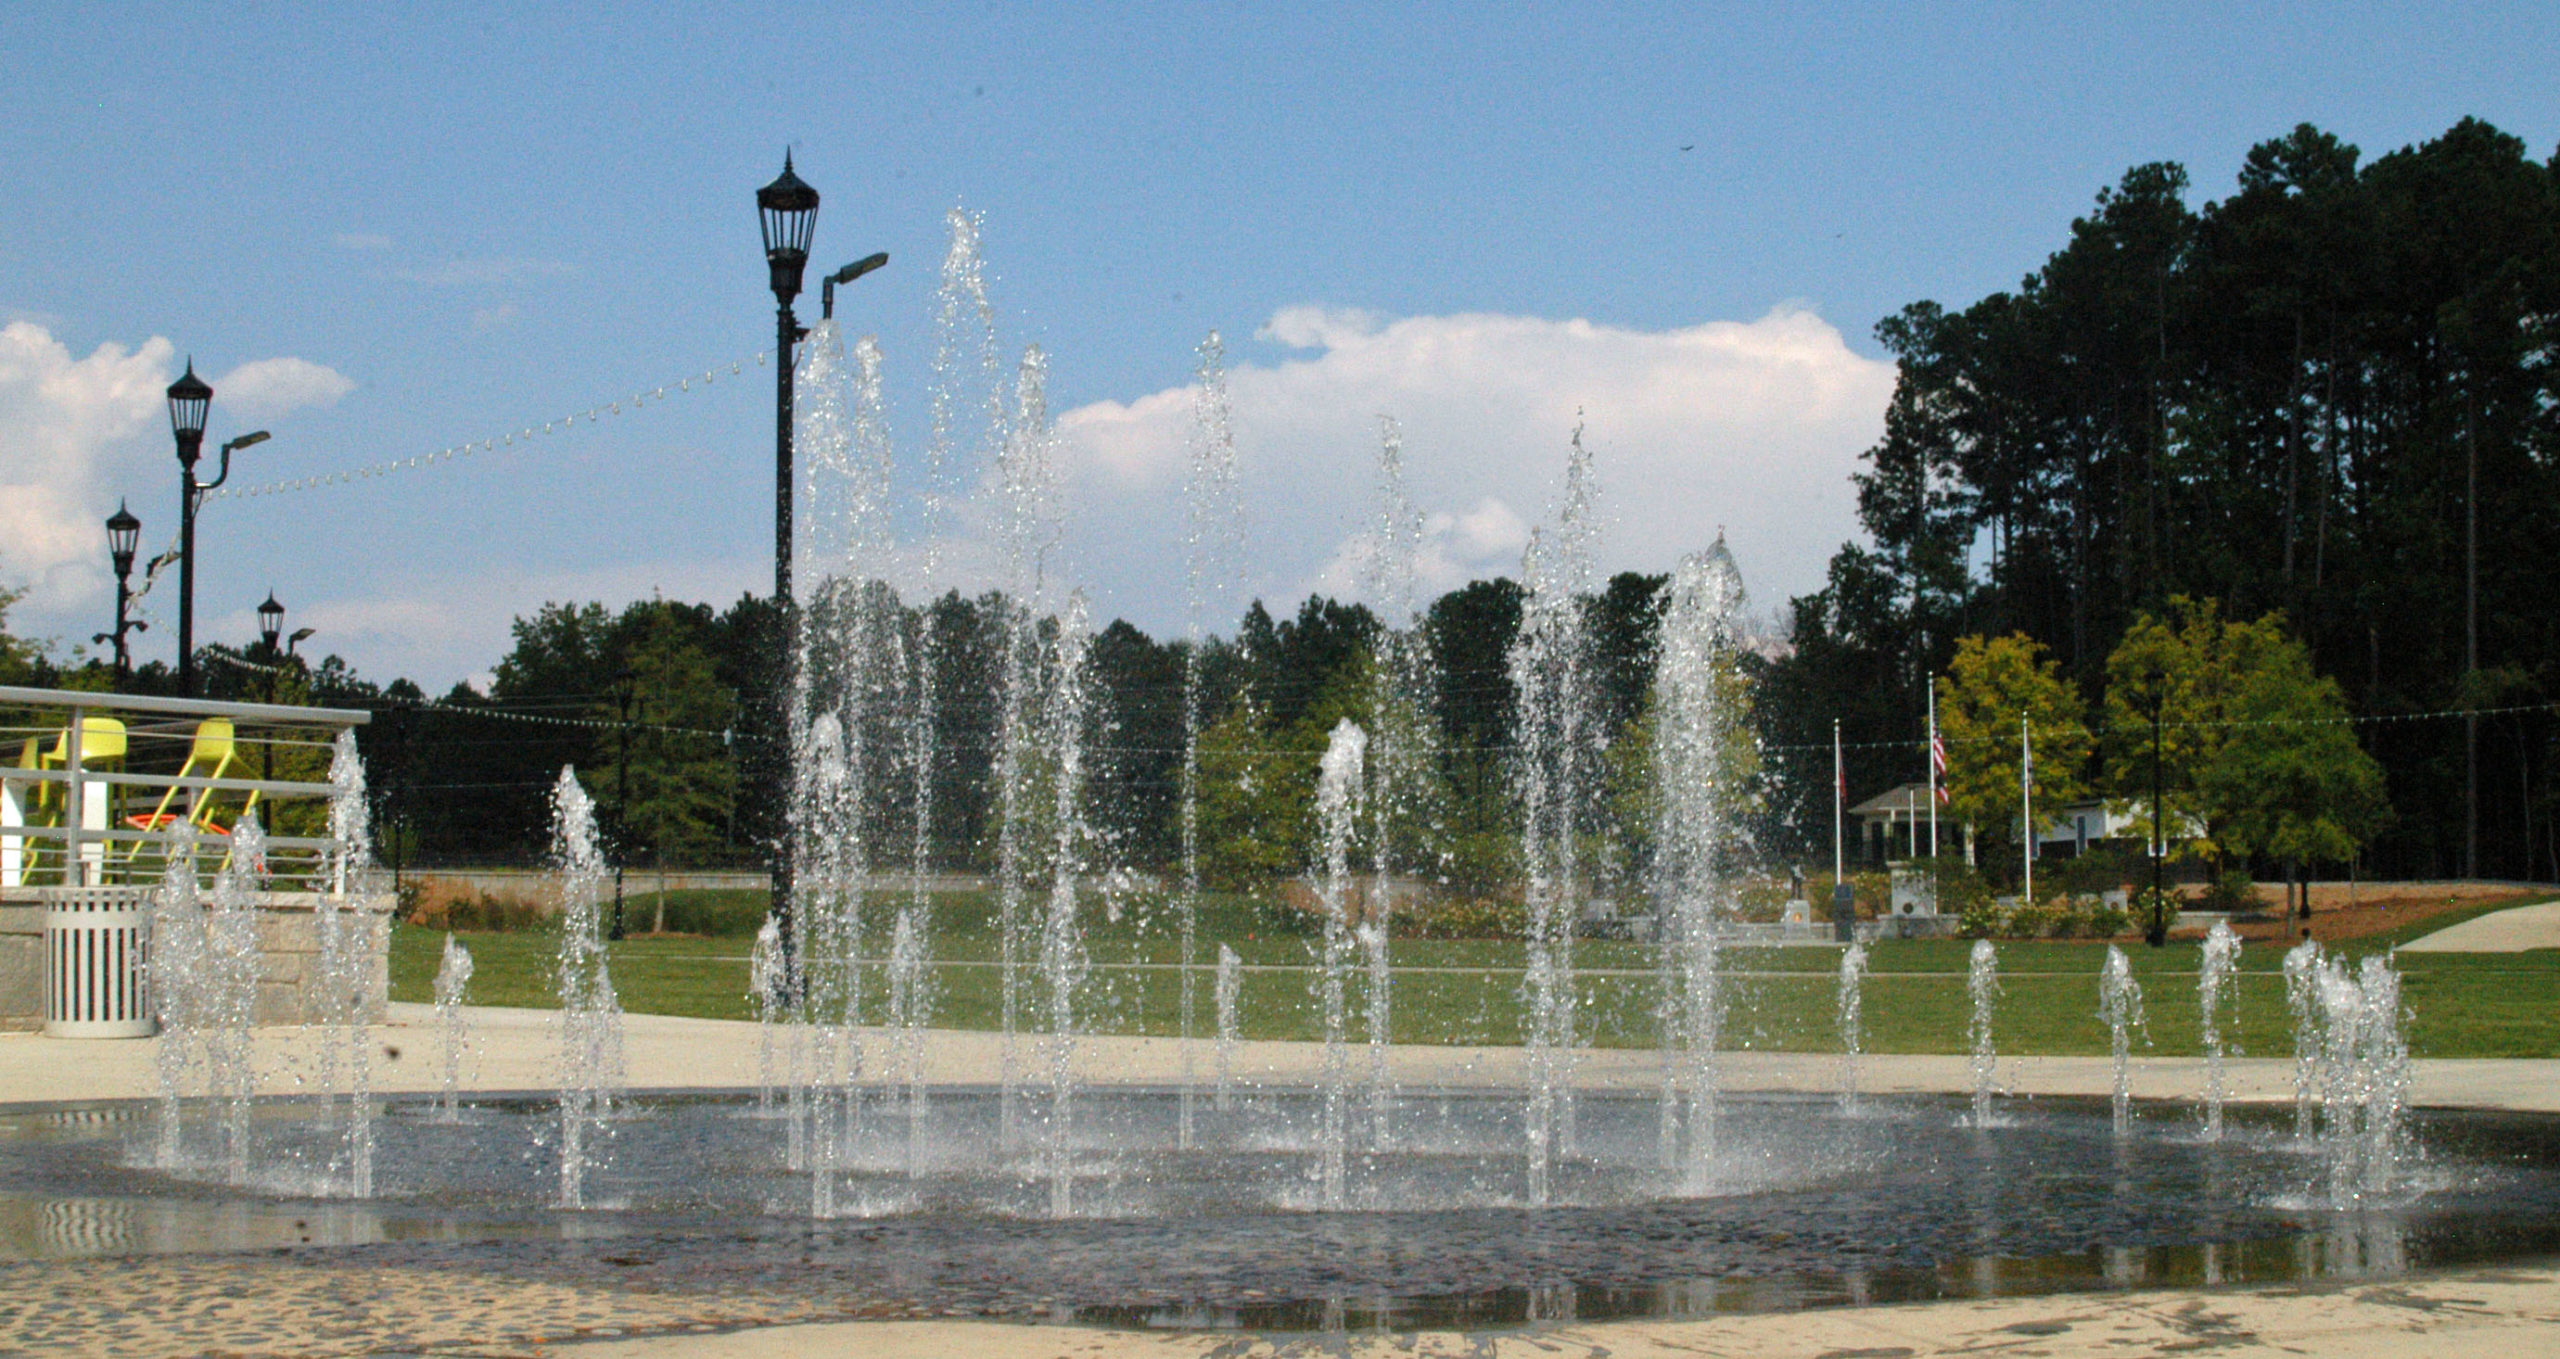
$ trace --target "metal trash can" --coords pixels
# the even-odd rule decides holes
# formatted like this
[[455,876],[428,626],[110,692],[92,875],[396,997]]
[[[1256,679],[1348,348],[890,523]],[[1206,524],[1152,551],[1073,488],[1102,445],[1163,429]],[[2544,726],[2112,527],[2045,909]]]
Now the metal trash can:
[[156,1020],[148,983],[148,913],[139,892],[130,888],[63,888],[47,893],[45,924],[47,999],[45,1034],[61,1038],[143,1038],[156,1033]]

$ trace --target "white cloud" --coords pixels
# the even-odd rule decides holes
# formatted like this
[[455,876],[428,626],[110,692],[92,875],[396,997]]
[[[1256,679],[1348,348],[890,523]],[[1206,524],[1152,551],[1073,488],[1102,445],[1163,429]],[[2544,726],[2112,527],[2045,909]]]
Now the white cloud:
[[355,383],[329,367],[294,357],[280,357],[247,362],[212,382],[219,401],[230,411],[249,420],[271,419],[300,409],[331,406],[354,389]]
[[[1379,414],[1400,418],[1409,490],[1426,518],[1420,586],[1434,594],[1480,576],[1515,573],[1529,524],[1547,515],[1577,417],[1596,456],[1605,517],[1601,568],[1662,571],[1726,527],[1760,610],[1818,586],[1831,551],[1856,530],[1850,473],[1880,432],[1893,369],[1849,351],[1837,329],[1803,309],[1658,331],[1498,314],[1389,319],[1352,311],[1294,307],[1274,315],[1266,333],[1292,347],[1273,361],[1236,363],[1230,374],[1247,521],[1246,587],[1282,607],[1314,589],[1357,595],[1366,553]],[[35,585],[59,620],[37,630],[86,636],[109,586],[99,524],[124,487],[148,487],[146,554],[165,542],[168,451],[162,392],[176,365],[166,341],[74,358],[44,328],[23,324],[0,331],[0,582]],[[294,623],[320,629],[308,649],[342,654],[377,680],[406,673],[437,689],[506,652],[509,622],[549,600],[667,597],[724,604],[765,581],[770,563],[751,553],[560,570],[514,559],[431,579],[394,573],[339,580],[334,597],[291,598]],[[1069,517],[1063,573],[1089,587],[1097,624],[1123,615],[1162,636],[1184,623],[1184,473],[1193,395],[1179,387],[1069,410],[1060,417]],[[981,497],[952,505],[929,571],[921,543],[899,548],[889,573],[913,590],[994,584],[996,509]],[[345,380],[319,366],[271,359],[218,379],[220,399],[331,400]],[[801,579],[823,574],[823,498],[812,500]],[[199,622],[205,635],[247,635],[255,622],[246,613]]]
[[[24,611],[40,632],[50,615],[102,598],[111,578],[102,524],[118,500],[109,488],[140,486],[146,473],[162,470],[149,462],[149,434],[160,433],[157,452],[167,460],[164,389],[172,377],[173,346],[156,336],[133,351],[108,343],[78,360],[42,326],[22,321],[0,329],[0,586],[25,589]],[[164,475],[146,483],[156,488],[170,480]]]
[[[23,321],[0,328],[0,585],[29,591],[20,613],[12,617],[13,630],[85,638],[113,587],[102,523],[122,498],[145,520],[143,556],[155,555],[174,534],[175,467],[167,430],[165,390],[178,368],[171,343],[155,336],[133,350],[111,342],[78,359],[43,326]],[[353,385],[324,365],[288,357],[248,363],[216,380],[217,402],[238,414],[260,418],[335,400]]]
[[[1356,310],[1294,307],[1276,313],[1262,334],[1302,353],[1230,369],[1234,422],[1247,509],[1250,588],[1279,603],[1314,589],[1355,594],[1372,505],[1378,415],[1393,414],[1403,425],[1408,488],[1428,524],[1420,585],[1434,593],[1488,574],[1515,574],[1527,527],[1553,500],[1576,423],[1596,457],[1606,524],[1599,566],[1661,572],[1724,529],[1761,603],[1818,588],[1832,550],[1857,532],[1850,473],[1879,434],[1894,378],[1891,364],[1854,354],[1837,329],[1809,310],[1783,306],[1756,320],[1645,331],[1572,320],[1481,314],[1388,319]],[[1059,417],[1074,486],[1070,568],[1095,584],[1102,608],[1157,627],[1182,617],[1181,497],[1193,395],[1181,388],[1076,408]]]

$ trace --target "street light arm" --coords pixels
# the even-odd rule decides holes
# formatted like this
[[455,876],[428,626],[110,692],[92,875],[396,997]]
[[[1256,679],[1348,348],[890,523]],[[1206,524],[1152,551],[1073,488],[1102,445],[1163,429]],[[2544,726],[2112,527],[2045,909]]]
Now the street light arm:
[[218,474],[212,481],[197,483],[196,490],[199,498],[205,493],[222,486],[228,477],[231,455],[236,451],[267,441],[271,436],[268,431],[259,430],[222,443],[219,450],[220,456]]
[[832,318],[834,291],[839,284],[847,284],[885,265],[889,258],[887,252],[878,252],[846,266],[822,281],[822,318]]

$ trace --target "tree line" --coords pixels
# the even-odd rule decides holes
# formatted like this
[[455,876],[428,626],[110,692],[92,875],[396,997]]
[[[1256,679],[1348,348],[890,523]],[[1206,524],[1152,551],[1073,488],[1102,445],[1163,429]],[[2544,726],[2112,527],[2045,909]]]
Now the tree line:
[[[2019,286],[1958,308],[1916,301],[1876,327],[1899,372],[1883,435],[1855,477],[1864,542],[1841,547],[1820,590],[1789,602],[1781,632],[1745,658],[1762,761],[1752,840],[1770,860],[1821,858],[1832,834],[1832,735],[1838,721],[1852,799],[1921,777],[1931,685],[1955,746],[1957,812],[1993,841],[2015,838],[2018,720],[2051,736],[2036,768],[2045,799],[2092,791],[2146,814],[2157,784],[2179,838],[2261,870],[2358,863],[2374,875],[2560,878],[2560,619],[2549,545],[2560,517],[2560,159],[2535,161],[2515,137],[2468,119],[2434,140],[2374,158],[2309,125],[2251,148],[2229,196],[2190,207],[2187,173],[2174,163],[2132,167]],[[405,679],[374,686],[341,663],[257,654],[203,667],[211,695],[374,706],[384,714],[362,734],[397,850],[425,862],[530,862],[542,853],[548,782],[567,763],[590,782],[629,863],[759,864],[778,829],[778,808],[741,772],[779,621],[770,601],[748,596],[727,609],[669,600],[549,605],[521,620],[485,691],[467,684],[433,699]],[[1315,766],[1334,722],[1408,720],[1377,709],[1386,625],[1366,606],[1315,596],[1280,614],[1258,601],[1200,656],[1200,824],[1210,877],[1240,883],[1304,869]],[[1509,767],[1514,698],[1506,658],[1523,613],[1519,583],[1478,580],[1431,602],[1410,639],[1429,672],[1408,702],[1432,735],[1431,767],[1406,792],[1416,842],[1398,856],[1467,888],[1505,882],[1517,820]],[[1091,638],[1093,817],[1119,862],[1162,868],[1179,856],[1188,648],[1116,620]],[[892,605],[906,639],[934,634],[936,865],[983,869],[993,852],[991,777],[1005,600],[952,594]],[[1641,878],[1645,720],[1666,577],[1626,573],[1584,602],[1598,732],[1613,743],[1609,791],[1584,824],[1605,872]],[[0,630],[0,678],[103,687],[98,662],[63,661]],[[129,683],[166,691],[156,663]]]
[[[2389,808],[2365,858],[2369,870],[2392,876],[2560,877],[2560,734],[2550,705],[2560,697],[2560,587],[2550,551],[2560,507],[2560,159],[2536,161],[2516,137],[2468,118],[2436,139],[2374,158],[2309,125],[2251,148],[2229,195],[2191,208],[2182,166],[2136,165],[2070,225],[2065,243],[2017,286],[1960,308],[1917,301],[1876,327],[1899,370],[1883,436],[1856,477],[1867,544],[1842,547],[1821,590],[1794,603],[1791,661],[1776,668],[1764,708],[1776,745],[1821,746],[1838,716],[1853,742],[1914,743],[1925,723],[1925,677],[1946,672],[1964,637],[2020,634],[2048,650],[2062,673],[2093,694],[2138,620],[2168,618],[2178,597],[2217,601],[2226,618],[2278,618],[2359,719],[2358,731],[2383,769]],[[1851,782],[1877,786],[1920,775],[1910,744],[1852,750]],[[1790,783],[1800,822],[1827,790],[1826,770]]]

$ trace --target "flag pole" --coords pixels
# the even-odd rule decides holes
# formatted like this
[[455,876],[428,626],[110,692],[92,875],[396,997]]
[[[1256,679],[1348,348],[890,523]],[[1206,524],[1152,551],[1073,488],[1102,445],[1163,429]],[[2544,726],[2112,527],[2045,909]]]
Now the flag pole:
[[1842,753],[1840,721],[1835,717],[1834,726],[1835,781],[1835,888],[1845,880],[1845,767]]
[[2033,869],[2035,842],[2032,812],[2032,750],[2027,717],[2021,713],[2021,777],[2023,844],[2023,883],[2021,905],[2033,905]]

